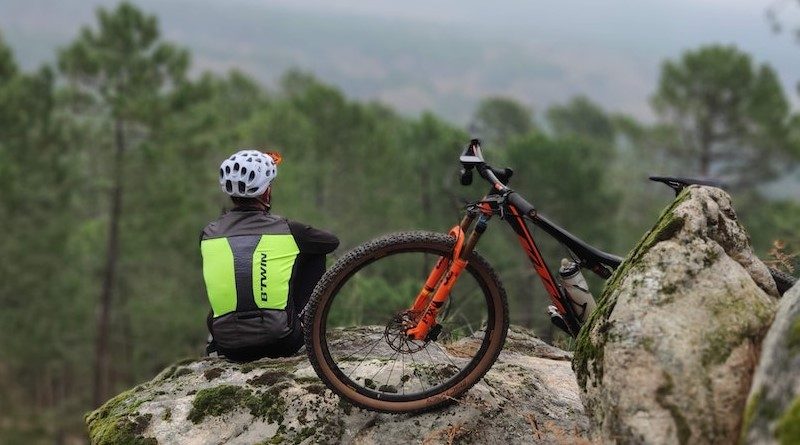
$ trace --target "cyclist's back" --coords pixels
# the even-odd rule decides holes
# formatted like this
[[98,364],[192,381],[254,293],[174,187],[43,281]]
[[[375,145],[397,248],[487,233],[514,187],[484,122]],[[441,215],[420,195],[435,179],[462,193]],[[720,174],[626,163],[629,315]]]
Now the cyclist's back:
[[264,357],[275,357],[292,355],[302,347],[303,337],[298,317],[325,268],[325,255],[335,250],[339,242],[334,235],[270,213],[271,183],[277,173],[276,162],[269,156],[253,150],[241,151],[223,162],[220,171],[220,182],[224,191],[232,196],[235,207],[206,226],[201,235],[201,250],[203,258],[203,272],[211,311],[207,325],[214,339],[209,349],[237,361],[248,361]]

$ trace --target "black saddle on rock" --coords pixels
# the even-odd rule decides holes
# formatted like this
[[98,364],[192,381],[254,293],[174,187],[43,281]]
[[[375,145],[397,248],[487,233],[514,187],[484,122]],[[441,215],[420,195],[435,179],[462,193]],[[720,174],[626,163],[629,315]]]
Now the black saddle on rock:
[[725,188],[725,186],[721,181],[712,179],[703,179],[679,177],[657,176],[650,176],[649,179],[657,182],[661,182],[672,188],[675,192],[676,196],[686,187],[690,185],[701,185],[721,188]]

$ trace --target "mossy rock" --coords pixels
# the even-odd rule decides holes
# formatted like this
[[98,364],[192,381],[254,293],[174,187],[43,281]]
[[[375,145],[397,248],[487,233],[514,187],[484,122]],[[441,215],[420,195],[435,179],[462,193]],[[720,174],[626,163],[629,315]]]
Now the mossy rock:
[[729,443],[739,438],[740,414],[746,403],[746,396],[740,389],[749,385],[758,347],[772,320],[776,305],[762,279],[766,268],[751,251],[747,234],[737,221],[728,196],[719,189],[693,186],[683,191],[665,211],[609,279],[598,300],[598,306],[578,335],[573,363],[584,404],[603,440],[624,442]]
[[[608,321],[617,301],[617,296],[615,292],[621,282],[631,271],[635,269],[645,254],[655,245],[670,238],[684,226],[683,218],[674,215],[674,210],[682,203],[690,197],[690,189],[684,189],[668,207],[663,211],[654,227],[648,231],[615,271],[606,283],[598,299],[598,304],[581,329],[576,340],[573,361],[573,365],[580,387],[585,390],[590,374],[594,376],[592,383],[596,384],[602,379],[603,371],[602,365],[605,341],[602,334],[609,329]],[[591,333],[596,327],[599,334],[599,338],[593,339]]]
[[153,445],[158,443],[155,438],[142,436],[152,418],[151,414],[140,415],[137,410],[143,401],[135,395],[139,391],[129,390],[113,398],[96,410],[88,414],[85,419],[87,424],[89,437],[92,443],[96,445]]
[[265,418],[272,422],[278,422],[282,420],[285,409],[285,403],[276,391],[269,391],[259,394],[243,387],[231,385],[221,385],[216,387],[204,389],[197,392],[187,419],[194,423],[199,423],[207,416],[220,416],[241,409],[248,409],[253,417]]

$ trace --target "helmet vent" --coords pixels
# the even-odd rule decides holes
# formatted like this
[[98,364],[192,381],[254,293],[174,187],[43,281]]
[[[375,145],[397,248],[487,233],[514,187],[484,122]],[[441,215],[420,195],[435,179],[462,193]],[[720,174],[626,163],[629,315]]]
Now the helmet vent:
[[237,161],[234,165],[233,170],[238,172],[240,167],[239,163]]
[[226,180],[225,186],[228,193],[232,193],[233,191],[232,183],[230,180]]
[[224,177],[224,173],[225,173],[223,169],[221,167],[220,172],[220,178],[223,178]]
[[255,172],[253,171],[251,171],[249,175],[249,181],[253,181],[255,178]]
[[226,174],[230,174],[231,171],[230,166],[225,166],[225,172]]
[[253,193],[257,191],[259,189],[256,187],[252,187],[248,189],[248,193]]
[[237,181],[238,189],[239,193],[244,193],[245,191],[245,183],[241,181]]

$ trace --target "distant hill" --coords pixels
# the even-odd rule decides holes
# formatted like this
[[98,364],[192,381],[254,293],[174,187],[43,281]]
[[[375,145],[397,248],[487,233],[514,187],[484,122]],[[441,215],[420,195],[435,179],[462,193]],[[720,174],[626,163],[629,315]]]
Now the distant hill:
[[[555,102],[562,102],[576,94],[586,94],[612,110],[627,112],[645,120],[651,117],[647,99],[653,90],[661,58],[681,50],[682,41],[667,28],[668,40],[657,35],[642,35],[648,25],[641,11],[628,7],[636,22],[612,8],[595,12],[591,3],[578,2],[576,10],[511,2],[496,13],[478,17],[482,12],[475,2],[444,2],[437,7],[411,1],[407,11],[385,1],[370,2],[369,6],[353,2],[267,2],[240,0],[217,2],[206,0],[140,0],[135,3],[160,17],[164,36],[193,50],[195,69],[221,71],[237,67],[269,85],[291,66],[305,69],[342,88],[352,97],[381,100],[408,114],[430,109],[458,123],[466,123],[480,97],[496,94],[508,95],[539,110]],[[92,0],[4,0],[0,5],[0,29],[15,49],[19,60],[28,68],[54,58],[54,48],[72,40],[81,24],[93,23],[93,10],[100,4],[112,6],[117,2]],[[554,16],[563,18],[563,29],[549,18]],[[766,27],[759,15],[751,27]],[[643,13],[659,15],[658,7],[652,6]],[[669,19],[680,25],[680,10]]]

